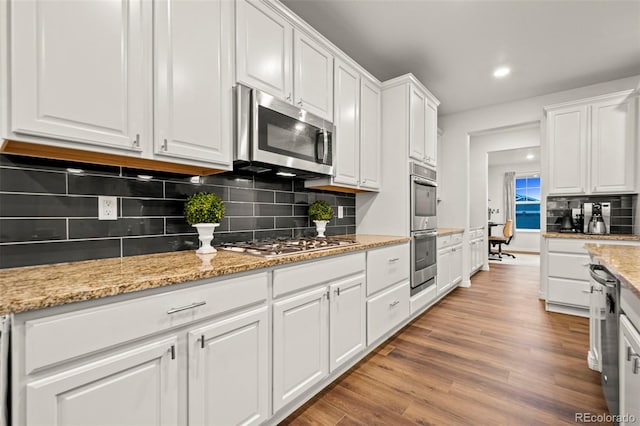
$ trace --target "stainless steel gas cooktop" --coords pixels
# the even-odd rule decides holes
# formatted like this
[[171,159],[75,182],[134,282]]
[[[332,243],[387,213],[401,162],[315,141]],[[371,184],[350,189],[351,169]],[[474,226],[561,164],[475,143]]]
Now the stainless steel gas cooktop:
[[262,257],[269,258],[306,252],[316,251],[354,245],[358,243],[356,240],[344,237],[328,237],[326,238],[310,238],[288,239],[250,242],[228,243],[222,244],[220,248],[227,251],[240,252]]

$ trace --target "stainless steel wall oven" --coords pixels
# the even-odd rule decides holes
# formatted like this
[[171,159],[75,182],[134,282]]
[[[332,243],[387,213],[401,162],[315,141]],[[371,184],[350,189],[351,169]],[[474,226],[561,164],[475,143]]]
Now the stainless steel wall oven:
[[412,267],[410,296],[412,296],[436,284],[437,268],[437,229],[436,206],[437,202],[436,191],[436,172],[412,162],[411,167],[410,187],[411,193],[411,263]]

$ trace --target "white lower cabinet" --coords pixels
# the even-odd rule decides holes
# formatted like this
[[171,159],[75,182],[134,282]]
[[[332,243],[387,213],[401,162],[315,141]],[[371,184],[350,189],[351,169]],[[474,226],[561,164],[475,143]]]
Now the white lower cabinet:
[[269,367],[268,360],[268,309],[266,306],[228,319],[215,322],[188,332],[188,355],[189,423],[197,425],[256,425],[265,421],[269,414],[268,405],[269,401],[268,384]]
[[640,417],[640,334],[626,315],[620,315],[620,322],[619,349],[619,382],[620,398],[619,413],[621,418],[620,425],[634,424]]
[[273,368],[274,411],[278,410],[327,376],[332,371],[365,349],[365,275],[361,273],[341,280],[273,303],[273,348],[274,353]]
[[436,279],[437,297],[449,291],[455,285],[462,281],[463,260],[462,253],[462,234],[454,234],[451,236],[438,237],[437,277]]
[[177,335],[173,335],[144,344],[135,344],[125,347],[120,351],[87,363],[78,362],[54,374],[29,383],[26,388],[27,411],[24,425],[157,425],[178,424],[178,389],[179,373],[177,357],[178,347]]
[[410,313],[409,294],[409,282],[403,282],[366,301],[367,303],[367,344],[370,345],[408,318]]
[[328,374],[328,349],[327,308],[327,289],[323,287],[273,303],[273,349],[274,353],[273,368],[273,393],[274,411],[278,410],[318,382]]

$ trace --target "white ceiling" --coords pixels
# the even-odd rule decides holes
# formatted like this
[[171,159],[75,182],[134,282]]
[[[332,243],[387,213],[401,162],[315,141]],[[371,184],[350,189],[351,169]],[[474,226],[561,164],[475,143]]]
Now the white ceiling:
[[[488,152],[488,167],[497,166],[502,166],[518,164],[529,164],[533,167],[540,168],[540,147],[533,147],[529,148],[522,148]],[[527,158],[528,155],[534,155],[531,159]]]
[[[281,0],[287,6],[364,67],[381,81],[411,72],[442,101],[440,114],[457,112],[487,105],[511,101],[640,74],[640,1],[541,1],[513,0],[509,1],[345,0]],[[492,76],[493,68],[506,64],[512,68],[511,76],[498,81]]]

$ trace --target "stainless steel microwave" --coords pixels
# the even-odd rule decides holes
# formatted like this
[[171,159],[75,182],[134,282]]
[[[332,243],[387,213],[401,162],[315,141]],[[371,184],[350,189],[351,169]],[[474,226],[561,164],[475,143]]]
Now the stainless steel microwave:
[[259,173],[265,171],[273,170],[286,176],[306,174],[317,175],[331,175],[333,171],[332,160],[334,127],[332,123],[259,90],[241,85],[237,85],[237,136],[234,163],[233,167]]

